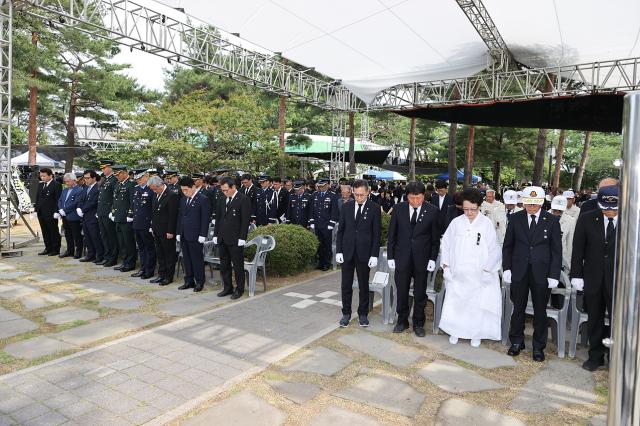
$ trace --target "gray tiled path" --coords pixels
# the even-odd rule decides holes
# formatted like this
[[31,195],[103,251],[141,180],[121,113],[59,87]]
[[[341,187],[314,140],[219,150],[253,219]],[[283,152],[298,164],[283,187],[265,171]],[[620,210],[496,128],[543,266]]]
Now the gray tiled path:
[[[292,291],[313,296],[339,288],[339,274],[333,273],[320,278],[190,317],[83,352],[35,367],[0,377],[0,424],[60,424],[99,425],[142,424],[148,422],[163,423],[183,413],[222,389],[226,385],[283,358],[335,328],[340,312],[338,307],[329,303],[314,303],[302,309],[290,306],[301,300],[283,294]],[[338,294],[332,299],[339,300]]]

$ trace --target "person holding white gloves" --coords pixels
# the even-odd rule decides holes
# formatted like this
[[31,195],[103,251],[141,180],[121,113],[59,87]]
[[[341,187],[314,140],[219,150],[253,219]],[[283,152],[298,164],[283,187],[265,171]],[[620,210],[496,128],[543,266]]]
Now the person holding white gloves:
[[347,327],[351,318],[354,270],[357,272],[359,291],[358,318],[360,327],[368,327],[369,293],[369,282],[370,268],[376,268],[380,247],[381,217],[381,209],[379,205],[369,199],[369,186],[366,180],[356,180],[353,185],[354,200],[348,201],[342,206],[336,242],[336,262],[342,265],[341,269],[342,317],[340,321],[340,327]]
[[203,247],[206,237],[210,220],[210,200],[196,188],[192,177],[186,176],[179,179],[178,183],[184,196],[181,198],[176,229],[176,240],[180,242],[184,269],[184,284],[177,288],[181,290],[192,288],[195,293],[203,290],[205,279],[205,269]]
[[[235,180],[229,177],[225,177],[220,180],[220,189],[225,196],[218,199],[213,241],[219,247],[220,257],[220,269],[223,288],[216,296],[223,297],[230,295],[233,300],[240,298],[243,294],[245,281],[244,264],[244,246],[246,242],[252,211],[251,201],[249,197],[237,191]],[[235,273],[236,288],[233,290],[232,277],[232,272]]]
[[510,295],[513,306],[509,335],[511,344],[507,354],[516,357],[524,347],[525,311],[530,291],[534,309],[533,360],[541,362],[545,360],[544,351],[547,340],[547,315],[546,311],[551,289],[558,286],[562,264],[562,245],[560,224],[557,217],[541,209],[545,195],[542,188],[535,186],[524,188],[522,199],[525,210],[513,214],[508,223],[502,251],[503,280],[511,284]]

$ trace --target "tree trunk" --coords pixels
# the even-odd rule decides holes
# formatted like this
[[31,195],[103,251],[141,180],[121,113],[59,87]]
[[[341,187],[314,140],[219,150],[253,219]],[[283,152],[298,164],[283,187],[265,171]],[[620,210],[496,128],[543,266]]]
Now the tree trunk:
[[416,118],[412,116],[410,124],[410,133],[408,158],[409,166],[409,181],[413,181],[416,179],[415,166],[415,142],[416,122]]
[[[36,165],[37,122],[36,124],[37,110],[37,100],[38,90],[36,86],[32,86],[30,89],[29,112],[28,142],[29,151],[28,158],[28,165],[32,166]],[[32,44],[36,47],[38,39],[38,35],[36,32],[32,32]],[[36,71],[35,67],[32,71],[32,76],[35,80],[36,75]]]
[[349,164],[348,171],[350,175],[356,175],[355,150],[355,112],[349,112]]
[[469,125],[468,139],[466,149],[465,163],[464,174],[464,188],[469,188],[472,184],[472,179],[474,156],[474,144],[475,128],[472,124],[470,127]]
[[555,166],[553,178],[552,183],[552,187],[557,188],[560,186],[560,180],[561,164],[563,160],[563,152],[566,133],[564,129],[561,129],[560,132],[557,149],[556,151]]
[[[496,191],[499,191],[501,184],[501,161],[499,157],[494,161],[493,174],[493,180]],[[502,148],[503,140],[503,135],[501,131],[497,140],[497,144],[498,152],[500,152]]]
[[591,139],[591,131],[587,131],[585,134],[585,140],[581,159],[580,164],[576,172],[574,189],[577,193],[580,191],[583,177],[588,158],[588,153],[590,145]]
[[74,159],[75,159],[75,124],[77,109],[77,80],[73,79],[71,85],[69,108],[69,113],[68,117],[66,138],[67,146],[65,172],[68,173],[72,171]]
[[279,141],[281,152],[282,157],[279,163],[279,172],[280,178],[284,179],[285,169],[284,163],[285,145],[285,126],[286,104],[286,96],[280,96],[279,101],[278,117],[279,127]]
[[448,163],[449,185],[449,194],[453,195],[456,192],[457,182],[456,150],[457,123],[451,123],[450,127],[448,145]]

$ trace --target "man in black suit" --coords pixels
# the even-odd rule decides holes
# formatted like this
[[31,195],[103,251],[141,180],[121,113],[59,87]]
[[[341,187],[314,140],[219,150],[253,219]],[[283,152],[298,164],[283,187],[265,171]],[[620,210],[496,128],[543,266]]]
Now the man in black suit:
[[447,224],[448,226],[447,217],[448,211],[450,206],[455,205],[452,196],[448,194],[448,185],[446,181],[442,180],[437,180],[435,186],[435,192],[431,196],[430,202],[438,209],[438,223],[440,235],[443,235],[446,230]]
[[[214,244],[218,245],[220,251],[221,271],[221,276],[223,284],[223,290],[217,294],[220,298],[231,294],[231,299],[237,299],[241,297],[244,291],[244,247],[247,237],[251,214],[251,202],[248,197],[237,191],[234,180],[229,177],[224,177],[221,181],[220,188],[225,197],[218,202],[214,235]],[[232,269],[235,273],[236,289],[233,291],[232,278]]]
[[401,333],[409,327],[408,318],[410,310],[409,301],[409,291],[412,278],[414,282],[413,330],[417,336],[421,337],[425,335],[424,327],[425,317],[427,273],[435,270],[435,261],[438,257],[440,237],[438,223],[438,212],[437,208],[425,200],[425,185],[417,180],[408,184],[406,188],[406,197],[408,201],[401,202],[395,205],[388,230],[388,243],[387,250],[388,264],[391,269],[395,269],[395,280],[398,293],[397,298],[397,308],[398,320],[393,333]]
[[58,201],[62,191],[61,185],[54,178],[52,170],[48,168],[42,168],[39,173],[41,182],[38,186],[36,197],[35,208],[43,237],[45,248],[39,255],[48,255],[53,256],[59,254],[61,245],[61,238],[58,226],[58,220],[60,217],[58,211]]
[[156,249],[156,255],[158,263],[158,277],[149,281],[152,283],[157,283],[161,286],[165,286],[173,282],[175,272],[176,256],[176,232],[179,203],[179,199],[178,195],[171,191],[159,176],[153,176],[149,178],[148,184],[155,195],[152,200],[152,212],[151,229],[153,236]]
[[342,292],[342,317],[340,321],[340,327],[347,327],[351,318],[351,307],[352,303],[354,270],[357,271],[359,294],[358,317],[360,326],[365,327],[369,326],[368,316],[369,300],[369,282],[370,268],[376,267],[380,248],[381,207],[369,199],[369,184],[364,180],[356,180],[353,185],[353,193],[356,201],[349,201],[342,207],[336,242],[336,262],[342,264],[341,270],[342,276],[341,286]]
[[180,202],[176,234],[176,239],[180,244],[185,272],[184,283],[177,289],[182,290],[192,288],[195,293],[203,290],[205,279],[205,273],[203,247],[208,231],[210,212],[210,204],[208,198],[195,187],[193,179],[189,176],[180,178],[178,183],[184,196]]
[[[598,205],[598,201],[596,197],[583,202],[580,207],[580,212],[578,217],[579,217],[588,212],[593,211],[599,211],[600,209]],[[618,180],[614,178],[608,177],[603,179],[599,182],[598,189],[603,187],[616,185],[618,184]]]
[[571,263],[571,284],[579,291],[584,291],[584,305],[588,314],[587,327],[589,339],[589,358],[582,364],[583,368],[589,371],[594,371],[604,364],[604,355],[607,351],[602,342],[603,338],[609,337],[610,331],[605,325],[605,312],[612,318],[612,300],[615,264],[616,235],[618,215],[618,197],[619,189],[618,185],[599,187],[597,199],[599,209],[580,215],[574,233],[572,258]]
[[84,237],[84,241],[87,248],[87,255],[79,260],[82,262],[87,262],[92,261],[95,263],[102,263],[104,259],[104,249],[99,231],[99,226],[97,214],[98,200],[100,191],[97,183],[98,177],[97,173],[93,170],[85,170],[84,177],[85,187],[76,213],[82,218],[82,225]]
[[288,209],[289,199],[289,192],[283,187],[281,178],[275,177],[273,181],[274,198],[272,203],[275,213],[275,218],[277,219],[277,223],[286,223],[286,214]]
[[513,306],[509,335],[511,343],[508,354],[516,357],[524,347],[525,311],[530,290],[534,310],[533,359],[540,362],[545,360],[544,354],[547,338],[547,315],[546,311],[551,289],[558,286],[562,264],[562,251],[561,230],[558,218],[550,213],[542,210],[542,206],[545,200],[545,193],[541,187],[531,186],[524,189],[522,198],[525,210],[513,213],[508,225],[503,245],[503,280],[511,284],[510,295]]
[[251,210],[251,221],[255,223],[256,217],[257,206],[257,202],[258,186],[254,185],[253,178],[251,174],[244,174],[241,178],[242,187],[240,190],[241,193],[249,198]]

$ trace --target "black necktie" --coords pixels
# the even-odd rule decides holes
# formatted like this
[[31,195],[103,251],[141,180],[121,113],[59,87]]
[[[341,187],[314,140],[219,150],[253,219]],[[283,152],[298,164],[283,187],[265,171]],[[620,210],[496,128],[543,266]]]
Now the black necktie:
[[357,211],[355,221],[357,225],[360,222],[362,209],[362,204],[358,204],[358,209]]
[[410,225],[411,223],[411,231],[413,232],[414,229],[417,222],[417,208],[413,208],[413,212],[411,218]]
[[531,215],[531,220],[529,228],[530,233],[533,234],[535,230],[536,226],[536,217],[535,215]]
[[615,233],[614,224],[614,219],[612,218],[608,218],[608,223],[606,229],[606,242],[608,243],[612,241]]
[[231,198],[227,198],[226,201],[225,208],[225,212],[226,212],[230,203]]

